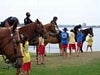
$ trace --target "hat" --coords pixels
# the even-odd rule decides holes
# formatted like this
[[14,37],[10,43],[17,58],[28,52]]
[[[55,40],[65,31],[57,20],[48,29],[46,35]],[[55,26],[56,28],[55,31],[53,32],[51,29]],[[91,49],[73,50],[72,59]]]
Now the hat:
[[66,28],[64,28],[63,31],[68,31],[68,29]]

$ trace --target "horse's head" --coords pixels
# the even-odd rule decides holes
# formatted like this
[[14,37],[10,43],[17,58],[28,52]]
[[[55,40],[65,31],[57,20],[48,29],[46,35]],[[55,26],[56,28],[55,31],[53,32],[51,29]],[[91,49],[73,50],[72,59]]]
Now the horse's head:
[[89,29],[88,27],[89,33],[90,35],[91,33],[92,37],[94,36],[93,29],[91,26]]
[[48,24],[44,25],[45,29],[49,32],[57,33],[55,32],[57,32],[55,27],[56,26],[51,23]]
[[42,22],[40,22],[37,18],[35,22],[37,24],[36,29],[35,31],[39,34],[44,36],[42,37],[46,37],[45,33],[46,35],[46,30],[43,25]]
[[3,55],[5,62],[10,63],[14,66],[12,67],[19,68],[20,68],[23,62],[22,57],[22,52],[20,46],[20,41],[19,43],[20,38],[19,37],[19,33],[16,29],[16,26],[15,25],[10,27],[5,28],[1,28],[0,30],[0,34],[2,34],[2,36],[0,36],[0,46],[1,52],[0,53]]

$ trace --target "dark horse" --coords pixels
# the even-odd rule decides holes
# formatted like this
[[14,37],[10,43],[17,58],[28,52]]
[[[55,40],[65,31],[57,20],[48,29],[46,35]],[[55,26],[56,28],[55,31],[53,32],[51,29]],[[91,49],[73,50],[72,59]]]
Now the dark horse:
[[[0,35],[1,33],[0,38],[0,56],[1,54],[3,58],[6,63],[12,64],[13,67],[18,69],[19,68],[20,68],[23,62],[22,58],[23,56],[22,57],[22,52],[20,48],[20,44],[19,39],[20,41],[19,34],[19,33],[16,28],[18,26],[14,25],[13,26],[7,27],[0,27]],[[6,21],[6,26],[8,24]]]
[[[82,30],[83,35],[84,33],[84,39],[83,37],[82,44],[83,44],[86,39],[87,35],[90,34],[93,36],[94,34],[93,35],[93,30],[90,26],[90,28],[85,28],[87,29]],[[80,27],[78,28],[76,29],[78,30],[74,30],[75,35],[76,35],[77,35],[77,32]],[[83,52],[82,47],[81,48],[81,52]],[[76,36],[75,37],[75,40],[78,40],[76,38]],[[77,41],[76,41],[76,42],[77,42]]]
[[0,27],[5,27],[6,23],[5,25],[5,22],[9,22],[7,23],[11,26],[15,24],[16,25],[20,24],[19,23],[19,21],[17,17],[13,17],[11,16],[9,17],[2,22],[1,21]]

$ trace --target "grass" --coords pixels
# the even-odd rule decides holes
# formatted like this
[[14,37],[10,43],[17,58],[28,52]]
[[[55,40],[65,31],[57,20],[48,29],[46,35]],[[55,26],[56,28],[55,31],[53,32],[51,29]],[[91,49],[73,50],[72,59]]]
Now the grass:
[[[74,53],[73,56],[68,56],[68,57],[64,59],[60,56],[57,54],[47,54],[47,56],[45,58],[45,65],[36,65],[35,62],[35,55],[33,54],[31,54],[32,64],[32,68],[31,75],[100,75],[100,52],[95,52],[91,53],[83,53],[79,55],[81,56],[77,57],[76,57]],[[16,70],[13,68],[11,66],[9,70],[1,69],[0,67],[0,75],[15,75]],[[1,66],[5,65],[4,66],[8,64],[5,64],[1,56],[0,58],[0,66],[3,65]]]

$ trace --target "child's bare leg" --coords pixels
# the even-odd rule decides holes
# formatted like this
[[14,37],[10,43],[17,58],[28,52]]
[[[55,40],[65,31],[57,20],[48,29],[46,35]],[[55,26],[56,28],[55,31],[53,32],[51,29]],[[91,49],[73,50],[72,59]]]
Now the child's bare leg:
[[90,47],[91,53],[92,51],[92,47]]
[[67,57],[67,48],[65,48],[65,57]]
[[88,47],[87,45],[86,52],[88,51]]

